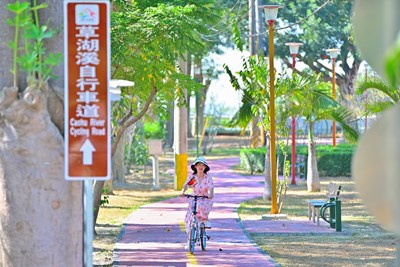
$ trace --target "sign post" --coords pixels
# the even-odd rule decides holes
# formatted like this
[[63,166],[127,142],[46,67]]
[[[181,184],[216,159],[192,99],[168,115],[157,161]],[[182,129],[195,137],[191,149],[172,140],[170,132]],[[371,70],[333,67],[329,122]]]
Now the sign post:
[[110,150],[110,103],[109,99],[110,47],[109,24],[109,2],[104,0],[84,1],[66,0],[64,9],[65,15],[65,52],[65,163],[65,179],[74,181],[90,179],[103,180],[108,180],[110,176],[111,155]]
[[64,86],[65,150],[65,160],[64,164],[65,174],[65,179],[69,181],[84,181],[84,266],[92,267],[93,217],[93,180],[110,180],[111,160],[110,114],[109,82],[110,78],[110,6],[108,0],[92,0],[86,1],[64,0],[64,58],[65,82]]
[[148,142],[149,154],[152,155],[153,169],[153,188],[154,190],[158,190],[160,189],[159,178],[159,165],[158,156],[162,154],[162,140],[158,139],[150,139]]

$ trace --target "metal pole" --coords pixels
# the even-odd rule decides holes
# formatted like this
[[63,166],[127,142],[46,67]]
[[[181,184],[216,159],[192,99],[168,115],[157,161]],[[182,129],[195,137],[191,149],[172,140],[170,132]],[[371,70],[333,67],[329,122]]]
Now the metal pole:
[[276,189],[277,181],[277,177],[276,154],[276,140],[275,117],[275,103],[274,80],[274,42],[273,37],[274,39],[274,34],[273,30],[274,20],[268,20],[269,34],[269,66],[270,78],[269,82],[270,92],[270,135],[271,139],[270,150],[271,179],[271,214],[278,214],[277,199],[277,187]]
[[93,180],[85,180],[84,183],[84,267],[93,267],[92,253],[93,255],[93,226],[94,222],[93,215],[93,190],[92,186],[93,184]]
[[[332,95],[335,100],[336,100],[336,86],[335,69],[335,64],[336,58],[332,58]],[[332,143],[333,147],[336,147],[336,122],[334,119],[332,122]]]
[[342,230],[341,213],[341,200],[336,200],[335,207],[335,227],[337,232],[341,232]]
[[153,189],[158,190],[160,188],[159,183],[159,168],[158,155],[154,155],[152,156],[153,166]]
[[330,224],[330,228],[335,228],[336,213],[336,203],[335,198],[330,198],[330,203],[334,203],[335,205],[331,205],[329,208],[330,218],[331,222]]
[[[291,169],[292,169],[291,174],[292,172],[292,179],[291,183],[292,185],[296,185],[296,120],[295,116],[292,116],[292,123],[291,127],[292,133],[292,149],[291,160],[292,164]],[[292,78],[294,73],[296,60],[296,54],[292,54]]]

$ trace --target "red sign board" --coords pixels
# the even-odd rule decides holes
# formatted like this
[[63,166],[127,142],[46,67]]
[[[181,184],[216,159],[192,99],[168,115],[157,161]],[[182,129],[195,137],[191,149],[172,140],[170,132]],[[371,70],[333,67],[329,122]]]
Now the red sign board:
[[65,180],[81,180],[92,179],[105,180],[110,178],[111,160],[110,141],[110,101],[108,88],[110,68],[110,40],[109,1],[75,1],[65,0],[64,5],[64,32],[65,94],[65,176]]

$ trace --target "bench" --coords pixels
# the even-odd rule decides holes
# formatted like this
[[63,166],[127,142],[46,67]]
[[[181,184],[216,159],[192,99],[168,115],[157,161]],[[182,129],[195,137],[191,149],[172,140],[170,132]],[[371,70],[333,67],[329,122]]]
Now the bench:
[[308,200],[308,216],[309,220],[313,219],[313,223],[317,222],[317,225],[319,225],[320,213],[320,209],[324,204],[329,203],[332,198],[338,198],[340,194],[341,186],[334,183],[330,183],[328,186],[327,196],[326,199],[314,199]]

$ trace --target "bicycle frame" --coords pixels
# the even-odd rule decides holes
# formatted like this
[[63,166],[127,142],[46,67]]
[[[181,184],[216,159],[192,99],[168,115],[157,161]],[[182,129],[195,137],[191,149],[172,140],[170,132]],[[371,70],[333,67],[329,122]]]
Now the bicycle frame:
[[193,219],[191,223],[190,222],[189,243],[189,251],[192,255],[194,253],[195,245],[196,243],[200,245],[201,245],[202,250],[206,250],[206,239],[207,241],[206,229],[204,223],[199,223],[196,214],[197,216],[197,202],[198,198],[207,198],[209,197],[205,196],[183,195],[186,197],[190,198],[190,197],[194,198],[192,209]]

